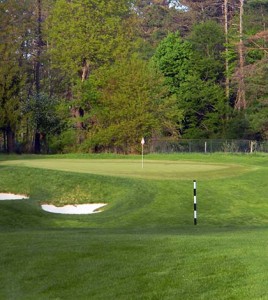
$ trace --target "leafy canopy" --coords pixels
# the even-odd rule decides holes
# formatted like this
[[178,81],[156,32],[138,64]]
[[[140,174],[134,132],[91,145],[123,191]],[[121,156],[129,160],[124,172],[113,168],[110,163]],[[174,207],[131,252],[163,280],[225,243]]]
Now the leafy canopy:
[[135,151],[135,147],[139,144],[141,137],[151,137],[153,133],[158,135],[160,134],[177,135],[177,125],[181,117],[181,113],[177,106],[176,99],[167,95],[167,90],[163,84],[163,77],[155,72],[147,63],[135,57],[131,57],[133,58],[120,61],[109,68],[103,68],[99,70],[92,75],[88,84],[85,85],[85,91],[86,95],[85,100],[89,102],[91,106],[90,116],[91,122],[89,126],[89,147],[107,148],[116,147],[126,150]]

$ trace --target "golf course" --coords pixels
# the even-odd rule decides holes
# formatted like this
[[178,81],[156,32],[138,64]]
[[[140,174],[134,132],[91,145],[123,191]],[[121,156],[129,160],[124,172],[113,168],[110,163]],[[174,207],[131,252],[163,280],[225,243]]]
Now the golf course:
[[[140,155],[90,154],[43,155],[0,155],[0,193],[10,193],[29,197],[21,200],[0,200],[0,299],[183,299],[249,299],[268,299],[268,155],[259,153],[245,154],[146,154],[142,163]],[[58,206],[88,204],[105,203],[98,214],[61,214],[44,211],[40,205],[51,204]],[[197,226],[193,223],[193,179],[197,184]]]

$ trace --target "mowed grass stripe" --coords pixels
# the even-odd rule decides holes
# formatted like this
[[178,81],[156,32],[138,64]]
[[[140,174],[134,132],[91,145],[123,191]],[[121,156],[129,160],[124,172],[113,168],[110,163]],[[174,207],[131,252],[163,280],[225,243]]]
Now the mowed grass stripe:
[[267,285],[268,275],[267,271],[268,255],[267,241],[260,237],[267,235],[267,230],[234,232],[227,232],[189,235],[189,234],[130,234],[123,233],[73,230],[49,231],[40,231],[10,232],[9,236],[0,234],[1,246],[3,250],[0,259],[1,264],[0,281],[0,298],[5,299],[77,299],[217,299],[266,299],[268,290]]
[[233,176],[237,176],[246,172],[254,170],[254,168],[248,166],[236,164],[200,162],[183,161],[151,160],[146,160],[144,163],[144,168],[142,168],[141,162],[136,160],[121,160],[115,159],[111,160],[107,159],[100,160],[88,159],[36,159],[34,160],[17,160],[1,162],[4,165],[40,168],[65,171],[70,172],[87,173],[110,176],[132,177],[132,178],[180,180],[183,179],[203,179],[220,178]]

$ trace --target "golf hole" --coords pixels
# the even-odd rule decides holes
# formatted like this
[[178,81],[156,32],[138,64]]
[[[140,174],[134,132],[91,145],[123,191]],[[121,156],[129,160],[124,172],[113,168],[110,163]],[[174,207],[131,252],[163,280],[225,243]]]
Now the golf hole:
[[101,212],[100,208],[108,204],[102,203],[93,203],[91,204],[69,205],[67,205],[59,207],[53,205],[47,204],[45,204],[41,205],[41,206],[43,210],[51,213],[66,214],[93,214]]
[[9,193],[0,193],[0,200],[17,200],[28,199],[28,197],[24,195],[20,195]]

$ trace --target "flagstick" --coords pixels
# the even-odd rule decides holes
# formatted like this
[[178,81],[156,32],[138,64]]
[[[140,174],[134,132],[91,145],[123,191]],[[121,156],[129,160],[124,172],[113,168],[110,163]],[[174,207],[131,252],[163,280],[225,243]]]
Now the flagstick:
[[143,167],[144,162],[143,159],[143,144],[142,146],[142,169]]
[[144,150],[143,152],[144,148],[145,141],[143,137],[141,141],[142,149],[142,170],[144,166],[144,160],[143,155],[144,157]]

